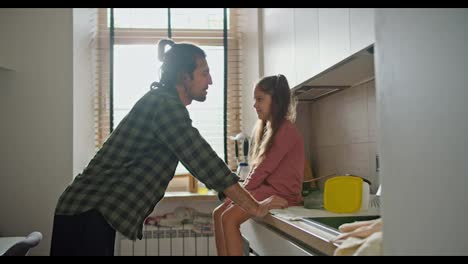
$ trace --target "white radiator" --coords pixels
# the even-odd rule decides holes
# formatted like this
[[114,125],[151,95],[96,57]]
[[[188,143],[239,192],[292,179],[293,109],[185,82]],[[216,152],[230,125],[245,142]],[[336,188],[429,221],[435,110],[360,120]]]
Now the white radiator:
[[128,239],[122,236],[120,243],[120,255],[123,256],[213,256],[217,255],[215,241],[213,234],[212,229],[207,227],[206,229],[197,232],[193,231],[193,225],[182,225],[182,227],[161,227],[150,225],[144,225],[143,239],[134,241]]

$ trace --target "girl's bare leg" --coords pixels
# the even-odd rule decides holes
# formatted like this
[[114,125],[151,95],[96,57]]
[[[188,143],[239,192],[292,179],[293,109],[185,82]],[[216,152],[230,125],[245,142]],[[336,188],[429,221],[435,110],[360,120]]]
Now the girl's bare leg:
[[243,246],[243,240],[240,231],[240,225],[251,217],[249,214],[237,205],[235,204],[224,210],[221,218],[222,220],[223,233],[225,240],[225,249],[228,256],[242,256],[244,247]]
[[223,203],[215,209],[214,209],[212,217],[213,217],[214,227],[215,240],[217,252],[218,256],[226,256],[227,254],[223,229],[222,222],[222,215],[226,209],[230,206]]

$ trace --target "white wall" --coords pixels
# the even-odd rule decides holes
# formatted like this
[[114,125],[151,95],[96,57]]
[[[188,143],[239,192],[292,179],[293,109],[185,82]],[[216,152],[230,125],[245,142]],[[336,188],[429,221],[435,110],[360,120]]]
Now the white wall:
[[257,119],[257,116],[253,107],[254,102],[253,99],[253,88],[263,74],[262,41],[262,30],[259,26],[259,18],[261,22],[261,9],[255,8],[244,8],[242,11],[242,19],[240,23],[241,31],[244,35],[242,45],[243,49],[242,82],[242,130],[249,135],[250,135]]
[[468,251],[467,205],[468,169],[468,105],[466,101],[468,97],[468,48],[468,9],[378,9],[375,15],[376,35],[376,94],[380,125],[381,168],[384,247],[384,255],[465,255]]
[[77,8],[73,10],[73,77],[73,125],[73,175],[76,175],[82,171],[89,162],[95,153],[94,140],[94,112],[93,108],[94,104],[94,78],[92,73],[95,67],[92,51],[93,45],[96,45],[92,41],[93,37],[92,33],[96,23],[97,15],[97,10],[88,8]]
[[0,100],[0,118],[2,122],[0,132],[0,208],[1,214],[0,235],[12,236],[25,235],[34,230],[41,231],[44,235],[44,241],[30,253],[40,255],[47,255],[49,252],[53,214],[58,197],[73,177],[72,171],[73,87],[73,52],[72,9],[0,9],[0,56],[15,72],[1,73]]

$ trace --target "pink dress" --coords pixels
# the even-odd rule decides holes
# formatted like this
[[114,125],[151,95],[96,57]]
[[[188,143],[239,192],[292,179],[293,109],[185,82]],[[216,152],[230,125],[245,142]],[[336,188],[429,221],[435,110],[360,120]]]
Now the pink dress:
[[301,195],[304,171],[304,165],[305,159],[303,139],[295,125],[288,120],[285,120],[275,135],[271,149],[267,152],[264,160],[256,167],[250,173],[243,184],[245,189],[247,190],[259,201],[263,200],[272,195],[280,196],[288,201],[288,206],[301,205],[303,200]]

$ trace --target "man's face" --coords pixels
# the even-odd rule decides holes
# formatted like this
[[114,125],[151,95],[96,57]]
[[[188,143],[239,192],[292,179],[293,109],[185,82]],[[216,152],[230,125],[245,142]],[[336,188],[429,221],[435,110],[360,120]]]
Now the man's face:
[[208,86],[212,84],[212,79],[210,74],[208,65],[206,59],[197,59],[197,66],[193,73],[193,80],[188,76],[185,81],[185,85],[187,93],[190,99],[202,102],[206,100]]

